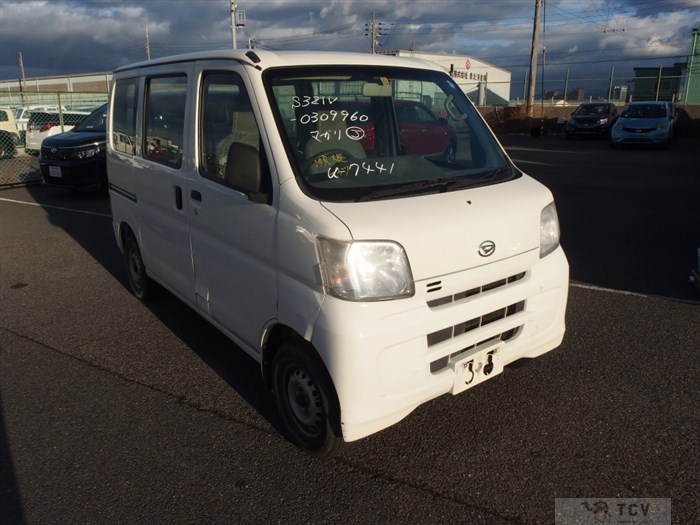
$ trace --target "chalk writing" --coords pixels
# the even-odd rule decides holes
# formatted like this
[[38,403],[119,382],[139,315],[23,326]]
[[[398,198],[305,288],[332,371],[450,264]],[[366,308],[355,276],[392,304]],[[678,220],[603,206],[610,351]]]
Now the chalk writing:
[[387,171],[389,175],[393,173],[394,163],[387,165],[381,162],[364,162],[360,163],[353,163],[342,165],[335,165],[327,169],[328,179],[338,179],[344,177],[357,176],[361,174],[369,175],[373,173],[383,174]]
[[313,160],[312,166],[315,168],[323,168],[329,166],[333,166],[339,163],[347,162],[345,155],[339,152],[327,155],[325,154],[320,155]]
[[349,139],[358,141],[363,139],[367,135],[364,129],[360,127],[356,126],[348,126],[345,133]]
[[341,141],[345,137],[352,140],[358,141],[363,139],[366,134],[363,129],[352,125],[345,130],[328,130],[323,132],[319,131],[311,131],[310,135],[312,139],[320,143],[332,141]]
[[331,105],[338,101],[338,97],[312,96],[292,96],[292,108],[306,107],[314,105]]
[[[357,111],[351,113],[346,110],[336,111],[338,110],[331,110],[329,111],[313,112],[304,114],[299,118],[299,122],[304,125],[312,123],[325,122],[329,121],[332,122],[336,121],[363,122],[367,122],[370,118],[366,115],[361,114]],[[291,121],[295,121],[297,119],[290,119]]]

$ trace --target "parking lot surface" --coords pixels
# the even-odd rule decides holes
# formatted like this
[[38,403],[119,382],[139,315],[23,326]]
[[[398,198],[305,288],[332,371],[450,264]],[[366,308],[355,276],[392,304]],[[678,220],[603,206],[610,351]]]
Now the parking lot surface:
[[517,164],[550,187],[556,199],[572,275],[566,335],[561,348],[457,396],[443,396],[423,406],[394,427],[353,444],[340,458],[324,463],[310,458],[284,440],[270,394],[264,390],[256,364],[201,318],[167,292],[143,305],[128,292],[123,262],[113,239],[108,201],[103,197],[35,186],[0,191],[0,515],[3,523],[554,523],[555,498],[672,498],[674,524],[698,522],[698,463],[700,295],[686,282],[700,243],[700,152],[694,139],[680,139],[667,151],[610,150],[604,141],[566,141],[561,137],[506,136],[501,139]]

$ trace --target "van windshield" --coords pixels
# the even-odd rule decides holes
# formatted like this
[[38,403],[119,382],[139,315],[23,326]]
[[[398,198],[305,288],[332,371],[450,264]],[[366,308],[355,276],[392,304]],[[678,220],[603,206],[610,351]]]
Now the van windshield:
[[333,201],[357,201],[404,197],[424,193],[451,191],[473,186],[491,184],[519,176],[497,144],[472,105],[456,83],[447,74],[403,68],[339,67],[320,66],[312,68],[277,68],[265,72],[265,81],[290,158],[303,189],[316,198]]

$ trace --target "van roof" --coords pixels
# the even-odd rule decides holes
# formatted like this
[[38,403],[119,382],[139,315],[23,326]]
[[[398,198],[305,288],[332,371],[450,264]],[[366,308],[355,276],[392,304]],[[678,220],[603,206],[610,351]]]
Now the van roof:
[[250,65],[262,70],[280,66],[332,65],[358,65],[399,66],[444,71],[439,65],[422,59],[414,58],[399,57],[392,55],[345,52],[319,51],[286,51],[242,50],[224,49],[184,54],[144,61],[116,68],[115,73],[141,68],[199,60],[231,60]]

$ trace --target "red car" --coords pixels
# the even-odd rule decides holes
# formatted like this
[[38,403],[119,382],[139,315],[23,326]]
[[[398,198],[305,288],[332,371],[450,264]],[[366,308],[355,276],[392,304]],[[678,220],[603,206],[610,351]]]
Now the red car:
[[[454,161],[457,147],[456,133],[453,127],[449,125],[446,118],[437,117],[429,107],[419,102],[410,100],[396,100],[394,106],[397,122],[400,145],[405,154],[414,155],[444,154],[444,158],[449,162]],[[371,118],[359,124],[365,132],[365,137],[360,141],[366,152],[371,152],[375,149],[374,138],[374,127]],[[362,102],[352,103],[343,102],[343,106],[350,113],[356,112],[361,115],[370,115],[367,104]]]
[[405,100],[396,102],[395,107],[400,141],[407,154],[418,155],[444,153],[447,160],[454,160],[456,152],[456,132],[448,123],[447,119],[436,117],[428,107],[418,102]]

